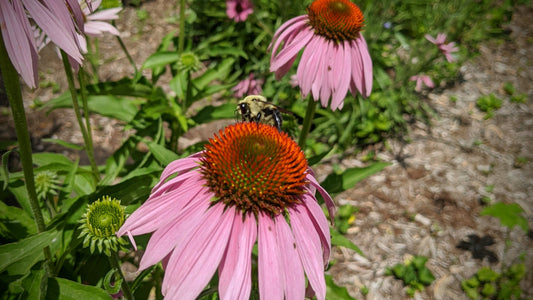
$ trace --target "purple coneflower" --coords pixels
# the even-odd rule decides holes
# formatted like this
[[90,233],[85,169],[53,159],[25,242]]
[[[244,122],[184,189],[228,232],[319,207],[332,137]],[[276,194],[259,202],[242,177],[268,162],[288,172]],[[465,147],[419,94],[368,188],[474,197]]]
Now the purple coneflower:
[[248,0],[226,0],[226,13],[228,17],[236,22],[242,22],[246,20],[248,16],[253,13],[253,4]]
[[451,54],[459,51],[459,48],[455,46],[455,42],[452,42],[448,44],[445,44],[446,38],[447,37],[445,33],[439,33],[435,39],[431,35],[427,34],[425,36],[426,39],[437,46],[440,51],[445,55],[447,61],[450,62],[455,62],[457,59]]
[[83,16],[77,0],[0,0],[0,26],[4,43],[9,57],[14,67],[29,87],[35,88],[38,80],[37,66],[38,52],[34,33],[30,24],[29,17],[33,20],[38,27],[48,35],[49,39],[76,61],[81,64],[83,59],[77,37],[78,31],[83,31]]
[[316,0],[308,8],[308,14],[296,17],[284,23],[276,32],[273,40],[269,48],[272,52],[270,71],[274,72],[278,80],[288,72],[296,59],[300,50],[305,47],[298,66],[297,73],[298,82],[304,97],[311,93],[315,101],[320,100],[323,107],[329,106],[334,110],[342,108],[344,99],[348,88],[354,96],[358,92],[365,97],[369,96],[372,88],[372,63],[366,42],[361,33],[364,19],[361,10],[354,4],[347,0]]
[[252,249],[257,240],[258,254],[258,285],[261,299],[304,299],[306,291],[306,279],[318,299],[324,299],[326,291],[324,272],[324,267],[328,264],[331,247],[328,223],[314,195],[317,189],[326,201],[332,220],[335,208],[331,198],[316,180],[300,148],[288,135],[265,123],[243,122],[226,127],[211,139],[203,151],[173,162],[166,167],[147,201],[128,218],[117,234],[121,236],[127,234],[134,244],[132,236],[153,232],[140,263],[140,271],[162,260],[165,273],[161,290],[167,299],[195,299],[209,282],[218,268],[218,291],[221,299],[249,299],[252,287]]
[[430,77],[426,75],[414,75],[416,76],[412,76],[408,79],[411,81],[416,81],[415,91],[420,92],[422,88],[422,84],[424,83],[427,87],[432,88],[434,88],[434,84]]
[[245,95],[255,95],[260,94],[262,93],[262,89],[261,85],[263,84],[263,80],[256,80],[253,73],[249,73],[249,77],[241,81],[234,87],[232,89],[236,98],[241,98]]

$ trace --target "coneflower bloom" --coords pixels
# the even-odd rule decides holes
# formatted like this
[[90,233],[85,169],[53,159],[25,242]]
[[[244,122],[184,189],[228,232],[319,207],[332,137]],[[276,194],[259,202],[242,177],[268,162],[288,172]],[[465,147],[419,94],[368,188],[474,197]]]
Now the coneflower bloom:
[[77,33],[83,31],[83,18],[80,6],[76,0],[0,0],[0,26],[5,47],[9,57],[14,67],[29,87],[35,88],[38,80],[37,63],[38,58],[36,40],[29,19],[33,20],[38,27],[48,35],[49,39],[76,61],[81,64],[83,59],[77,37]]
[[242,22],[246,20],[249,15],[253,13],[253,4],[248,0],[226,0],[226,13],[228,17],[236,22]]
[[257,240],[258,254],[258,286],[261,299],[304,299],[306,292],[306,279],[318,299],[325,299],[326,289],[323,268],[328,264],[331,246],[328,223],[314,195],[317,189],[326,201],[332,220],[335,209],[331,198],[317,182],[300,148],[288,135],[267,124],[251,122],[242,122],[227,127],[212,138],[203,151],[175,161],[168,165],[162,173],[160,182],[154,187],[148,200],[128,218],[117,234],[121,236],[127,234],[136,248],[132,236],[153,232],[140,263],[140,271],[162,260],[165,273],[162,285],[162,292],[166,299],[195,299],[209,282],[218,268],[218,291],[221,299],[249,299],[252,286],[252,249]]
[[255,95],[260,94],[262,93],[262,89],[261,85],[263,84],[263,80],[256,80],[253,73],[249,73],[249,77],[241,81],[234,87],[232,89],[236,98],[241,98],[245,95]]
[[334,110],[342,108],[344,99],[349,89],[354,96],[358,92],[366,98],[370,95],[372,87],[372,63],[366,42],[361,32],[364,20],[361,10],[354,4],[348,0],[316,0],[308,8],[308,14],[296,17],[284,23],[276,32],[269,48],[272,52],[270,71],[274,72],[278,80],[288,72],[296,59],[300,50],[304,48],[297,70],[297,78],[302,94],[305,98],[310,92],[316,102],[320,99],[323,108],[329,106]]
[[452,43],[445,44],[446,38],[447,37],[445,33],[439,33],[435,39],[431,35],[427,34],[425,36],[426,39],[437,46],[440,51],[444,54],[447,61],[450,62],[454,62],[457,60],[452,54],[459,51],[459,48],[455,46],[455,42],[450,42]]
[[411,81],[416,81],[415,91],[420,92],[422,89],[422,84],[424,84],[429,88],[434,88],[435,86],[433,82],[429,76],[425,75],[414,75],[416,76],[412,76],[408,79]]

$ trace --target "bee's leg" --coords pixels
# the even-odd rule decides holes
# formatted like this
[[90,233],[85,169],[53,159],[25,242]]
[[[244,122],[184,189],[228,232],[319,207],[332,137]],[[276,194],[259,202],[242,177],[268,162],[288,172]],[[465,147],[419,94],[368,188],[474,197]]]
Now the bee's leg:
[[259,123],[261,119],[262,115],[260,111],[255,117],[255,120],[253,120],[257,123]]
[[275,126],[279,131],[281,131],[282,125],[282,121],[281,112],[277,110],[273,110],[273,115]]

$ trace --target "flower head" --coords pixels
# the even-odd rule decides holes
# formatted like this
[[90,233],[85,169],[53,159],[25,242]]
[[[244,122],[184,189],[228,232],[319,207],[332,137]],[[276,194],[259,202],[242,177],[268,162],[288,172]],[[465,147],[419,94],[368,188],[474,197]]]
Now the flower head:
[[439,33],[435,39],[431,35],[427,34],[425,36],[426,39],[437,46],[440,51],[445,55],[447,61],[450,62],[455,62],[457,59],[451,54],[459,51],[459,48],[455,46],[455,42],[452,42],[448,44],[445,44],[446,38],[446,34],[444,33]]
[[249,73],[249,77],[241,81],[234,87],[232,89],[236,98],[241,98],[245,95],[260,94],[262,93],[262,89],[261,85],[263,84],[263,80],[256,80],[253,73]]
[[271,126],[262,123],[242,122],[226,128],[213,137],[203,151],[173,162],[166,167],[147,201],[127,219],[117,235],[128,234],[133,242],[132,236],[153,232],[140,263],[140,271],[162,260],[165,271],[162,292],[169,299],[195,299],[209,282],[218,267],[220,299],[248,299],[251,291],[252,249],[257,240],[258,246],[258,278],[259,292],[262,299],[304,299],[306,291],[306,275],[311,289],[316,293],[318,299],[325,299],[324,265],[328,264],[331,246],[327,220],[315,198],[316,189],[320,192],[330,211],[330,217],[334,217],[334,206],[331,198],[315,179],[300,148],[288,135]]
[[278,80],[288,72],[296,59],[300,50],[304,48],[297,70],[297,79],[304,97],[311,93],[315,101],[320,100],[323,107],[329,106],[334,110],[343,106],[343,101],[349,89],[354,96],[358,92],[365,97],[369,97],[372,87],[372,63],[364,37],[361,33],[364,19],[361,10],[354,4],[348,0],[316,0],[308,8],[308,14],[296,17],[283,24],[276,32],[269,48],[272,52],[270,71],[274,72]]
[[242,22],[246,20],[248,16],[253,13],[253,4],[248,0],[226,0],[226,13],[228,17],[236,22]]
[[422,83],[424,83],[427,87],[432,88],[434,88],[435,85],[434,84],[430,77],[426,75],[417,75],[410,77],[409,81],[416,81],[416,84],[415,91],[420,92],[422,88]]
[[61,182],[58,177],[57,173],[49,170],[45,170],[35,174],[35,186],[38,198],[41,199],[45,199],[49,195],[57,195],[57,192],[60,188]]
[[99,199],[88,206],[86,213],[82,216],[80,229],[82,230],[79,237],[85,236],[83,244],[84,247],[90,246],[91,254],[97,248],[100,253],[104,253],[109,256],[111,255],[111,250],[115,252],[126,243],[122,238],[116,236],[115,234],[119,228],[123,225],[125,218],[125,214],[124,207],[122,207],[117,199],[113,199],[108,196],[105,196],[101,199]]
[[9,57],[14,67],[29,87],[36,88],[38,79],[37,68],[38,55],[36,42],[29,18],[31,18],[40,29],[48,35],[49,39],[68,54],[72,59],[81,64],[83,58],[77,36],[78,32],[83,32],[83,20],[81,9],[76,0],[31,0],[11,1],[1,0],[0,5],[0,26],[3,40]]

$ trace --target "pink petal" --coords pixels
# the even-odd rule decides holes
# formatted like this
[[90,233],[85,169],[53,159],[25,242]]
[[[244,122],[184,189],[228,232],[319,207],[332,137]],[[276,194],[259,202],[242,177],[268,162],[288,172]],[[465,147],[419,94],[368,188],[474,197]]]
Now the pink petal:
[[332,73],[333,57],[335,56],[334,43],[335,42],[329,41],[327,43],[327,48],[324,59],[325,64],[323,67],[323,75],[321,84],[322,86],[320,90],[320,98],[322,107],[328,107],[329,99],[331,95],[333,82],[332,81],[332,77],[333,71]]
[[92,36],[99,37],[103,35],[103,32],[108,32],[112,34],[117,36],[121,34],[120,33],[115,27],[108,23],[100,21],[90,21],[85,23],[85,28],[86,34]]
[[163,171],[160,177],[160,180],[152,190],[152,194],[159,189],[167,181],[168,177],[176,173],[184,173],[199,166],[200,165],[199,160],[203,152],[198,152],[186,158],[176,160],[170,163]]
[[[196,197],[191,204],[182,210],[173,211],[177,216],[171,219],[171,222],[166,222],[165,226],[158,228],[152,235],[147,246],[144,254],[140,263],[139,270],[143,270],[150,266],[155,264],[165,257],[171,251],[183,241],[188,239],[197,227],[201,225],[204,220],[202,218],[210,204],[209,197]],[[155,219],[169,218],[161,215]],[[153,217],[151,222],[156,222]],[[138,235],[136,232],[132,234]],[[174,209],[169,209],[171,212]]]
[[314,186],[319,192],[323,198],[327,207],[329,214],[331,224],[334,224],[334,219],[336,211],[336,208],[334,203],[331,197],[326,190],[322,187],[320,185],[316,179],[312,174],[307,174],[306,176],[306,180],[308,180],[312,186]]
[[311,90],[311,88],[317,74],[317,70],[316,69],[318,65],[316,61],[320,59],[320,49],[317,49],[319,42],[320,44],[319,38],[313,38],[305,48],[302,54],[298,67],[296,75],[298,83],[302,92],[304,99],[308,95]]
[[342,104],[348,90],[350,84],[351,78],[351,52],[349,48],[349,43],[345,41],[344,43],[338,45],[338,53],[335,64],[336,68],[335,73],[337,73],[337,76],[335,80],[336,84],[335,91],[332,98],[331,107],[332,110],[336,110]]
[[274,71],[285,65],[292,60],[297,56],[299,51],[306,45],[313,36],[313,31],[307,27],[302,29],[294,39],[291,43],[283,45],[284,47],[276,56],[271,62],[270,70]]
[[117,8],[112,8],[99,11],[94,13],[87,16],[87,20],[92,21],[100,21],[115,20],[119,18],[118,13],[123,9],[119,7]]
[[299,24],[295,26],[301,26],[307,18],[307,15],[302,15],[291,19],[282,24],[276,31],[272,40],[275,43],[271,43],[268,48],[268,51],[272,51],[272,55],[271,60],[277,52],[279,46],[284,39],[280,38],[281,34],[287,32],[286,34],[290,34],[293,30],[287,30],[285,29],[293,25],[299,23]]
[[329,263],[331,246],[331,240],[329,228],[328,224],[327,219],[324,214],[321,207],[315,198],[308,194],[302,196],[303,203],[308,211],[309,217],[311,218],[315,228],[319,234],[323,249],[323,261],[325,267]]
[[128,232],[134,235],[144,234],[155,230],[169,223],[175,219],[183,208],[190,204],[190,201],[196,197],[201,191],[207,188],[200,184],[193,178],[188,184],[181,188],[157,197],[151,197],[128,218],[116,234],[121,236]]
[[[8,1],[0,1],[0,22],[5,47],[9,57],[14,67],[24,80],[29,87],[35,88],[38,80],[37,75],[37,67],[36,60],[32,59],[37,56],[36,52],[24,30],[25,26],[22,22],[22,17]],[[31,53],[34,51],[35,55]]]
[[430,88],[434,88],[434,84],[430,77],[425,75],[421,77],[423,78],[422,79],[426,86],[428,86]]
[[235,217],[227,248],[219,268],[219,292],[221,300],[244,300],[249,299],[251,288],[251,274],[252,270],[251,261],[251,253],[257,237],[257,226],[254,215],[250,213],[245,217],[245,221],[240,215]]
[[284,285],[282,281],[283,278],[281,272],[282,264],[277,241],[276,225],[270,216],[261,212],[257,215],[259,224],[258,233],[258,275],[260,299],[271,300],[284,299]]
[[363,79],[364,81],[362,95],[365,97],[369,97],[372,89],[373,79],[373,70],[372,61],[368,49],[367,43],[362,34],[360,36],[356,41],[358,45],[359,52],[361,56],[363,68]]
[[[60,18],[49,10],[38,1],[32,0],[22,0],[25,7],[39,27],[49,36],[52,41],[62,49],[70,56],[80,63],[82,62],[83,58],[79,50],[75,36],[72,21],[68,25],[63,22],[64,18]],[[49,0],[49,3],[57,3]]]
[[290,228],[282,214],[278,214],[275,219],[276,230],[277,234],[277,240],[279,248],[279,252],[281,257],[281,265],[283,272],[283,277],[285,288],[285,299],[305,299],[305,277],[302,264],[297,250],[296,249],[296,243]]
[[71,11],[74,17],[76,24],[77,29],[82,33],[84,32],[84,28],[83,23],[84,25],[84,19],[83,12],[78,1],[79,0],[66,0],[66,2],[69,7],[69,11]]
[[430,35],[429,34],[425,34],[425,38],[429,41],[434,44],[436,44],[436,40]]
[[315,69],[316,74],[314,79],[312,83],[311,90],[314,100],[318,102],[320,94],[320,89],[324,87],[322,87],[323,76],[325,76],[326,64],[327,63],[325,57],[327,54],[328,47],[328,43],[326,39],[320,37],[316,39],[317,45],[316,44],[317,57],[314,63],[316,64]]
[[169,299],[195,299],[211,279],[219,264],[226,249],[235,216],[235,208],[231,207],[224,212],[225,206],[221,204],[212,206],[202,217],[202,223],[189,238],[177,246],[169,260],[162,288],[163,294],[167,294]]
[[296,246],[309,282],[316,294],[318,300],[324,300],[326,292],[325,280],[324,273],[322,247],[319,235],[315,230],[312,230],[314,226],[308,215],[307,211],[301,207],[298,209],[289,208],[289,211],[291,226],[296,242]]

